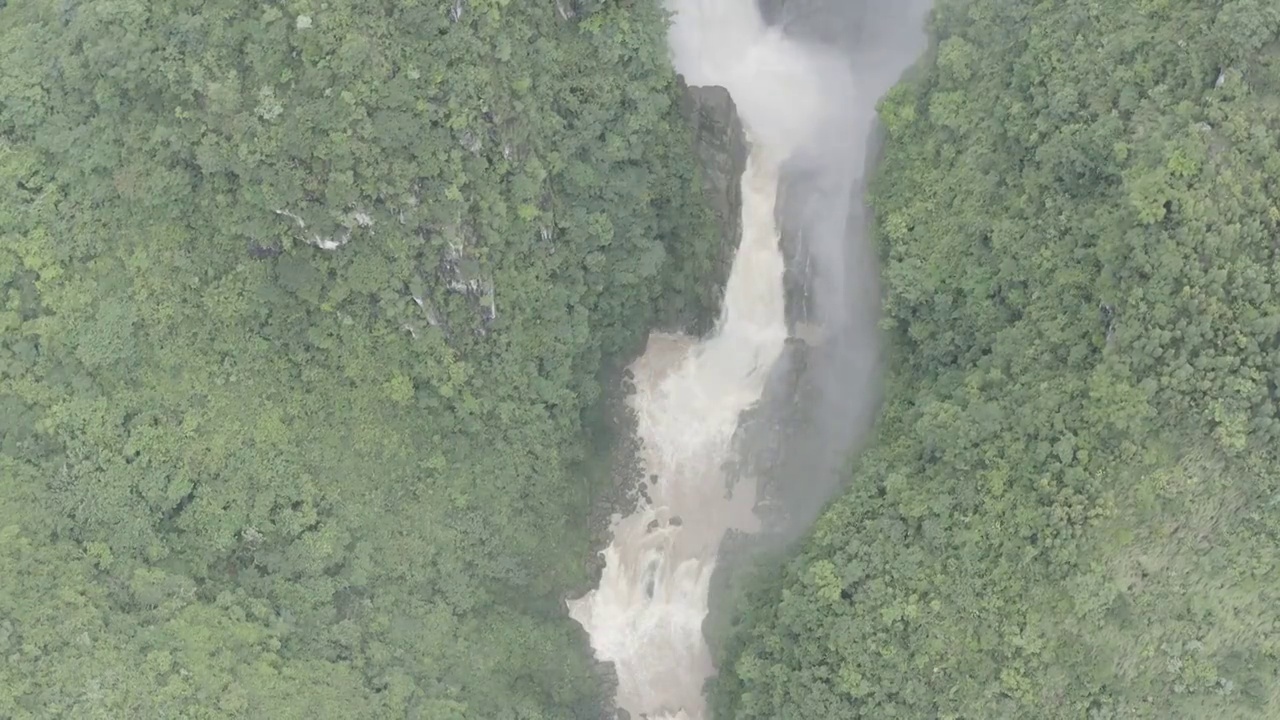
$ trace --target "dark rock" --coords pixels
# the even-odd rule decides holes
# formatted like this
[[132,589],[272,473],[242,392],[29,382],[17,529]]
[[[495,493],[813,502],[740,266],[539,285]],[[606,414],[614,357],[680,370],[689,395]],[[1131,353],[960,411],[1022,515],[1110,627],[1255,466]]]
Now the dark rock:
[[757,4],[760,10],[761,15],[767,24],[774,26],[783,24],[783,15],[785,0],[757,0]]
[[784,258],[784,282],[786,322],[789,332],[794,332],[797,325],[812,321],[815,316],[813,300],[816,295],[814,285],[815,279],[813,254],[802,231],[804,206],[802,200],[807,189],[795,174],[784,172],[780,185],[776,212],[780,238],[780,245]]
[[[678,81],[681,92],[681,111],[693,132],[694,147],[705,190],[721,233],[720,262],[727,272],[741,239],[741,179],[749,152],[744,129],[733,99],[725,88],[717,86],[687,86],[681,76]],[[802,240],[800,214],[802,204],[787,202],[792,194],[802,195],[807,189],[785,179],[779,193],[779,225],[784,256],[787,318],[789,328],[809,320],[813,314],[811,305],[813,276],[811,252]]]
[[749,151],[744,130],[735,104],[727,89],[717,86],[688,86],[681,76],[677,82],[681,91],[681,112],[692,130],[695,154],[702,173],[703,184],[721,232],[722,242],[720,259],[727,269],[742,238],[741,215],[742,201],[740,184]]
[[247,247],[249,255],[253,258],[259,260],[269,259],[279,257],[284,251],[278,244],[262,245],[251,239],[247,241]]
[[669,525],[675,527],[679,527],[683,525],[682,519],[678,516],[672,516],[669,520]]

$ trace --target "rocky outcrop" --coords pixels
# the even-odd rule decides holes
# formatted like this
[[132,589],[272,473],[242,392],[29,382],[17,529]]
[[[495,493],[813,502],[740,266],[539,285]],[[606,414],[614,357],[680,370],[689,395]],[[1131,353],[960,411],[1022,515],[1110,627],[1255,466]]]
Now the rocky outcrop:
[[[693,147],[702,176],[704,188],[721,232],[720,261],[726,277],[742,235],[742,214],[741,179],[749,152],[744,129],[729,91],[720,86],[687,86],[681,76],[678,81],[681,92],[681,112],[693,133]],[[812,260],[800,234],[798,218],[782,210],[792,206],[788,201],[792,184],[785,176],[779,192],[779,224],[786,267],[784,282],[786,287],[788,328],[793,328],[811,317]]]
[[693,149],[700,169],[705,191],[721,232],[720,262],[727,272],[742,236],[741,216],[742,202],[740,181],[745,168],[748,151],[745,133],[734,102],[727,89],[717,86],[687,86],[683,77],[678,77],[681,98],[680,109],[693,134]]
[[793,454],[798,436],[802,436],[807,426],[804,416],[807,373],[813,350],[809,344],[798,338],[789,338],[770,373],[759,401],[743,413],[733,439],[732,459],[726,468],[730,481],[748,479],[757,482],[757,495],[762,504],[755,509],[766,521],[766,529],[775,524],[768,516],[770,500],[776,493],[772,486]]
[[[788,168],[784,168],[779,187],[776,215],[776,220],[780,236],[780,245],[784,261],[784,286],[786,321],[789,334],[797,337],[797,328],[813,321],[815,315],[813,306],[814,292],[814,261],[813,254],[802,231],[801,207],[798,198],[803,196],[798,179]],[[812,338],[804,337],[808,341],[812,342]]]

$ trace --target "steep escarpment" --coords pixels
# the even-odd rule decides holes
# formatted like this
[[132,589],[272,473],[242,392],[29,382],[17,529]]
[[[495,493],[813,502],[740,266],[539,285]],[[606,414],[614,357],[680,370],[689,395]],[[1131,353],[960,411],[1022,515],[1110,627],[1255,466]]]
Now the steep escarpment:
[[934,20],[934,48],[918,75],[895,89],[880,107],[888,139],[873,198],[891,344],[886,402],[870,448],[858,458],[842,495],[826,510],[791,562],[745,589],[712,696],[719,717],[749,718],[1272,718],[1279,710],[1280,649],[1276,642],[1280,525],[1275,368],[1279,368],[1275,186],[1280,120],[1280,9],[1250,0],[1134,5],[1068,1],[1033,5],[982,0],[940,0]]
[[709,330],[719,308],[722,290],[742,234],[742,198],[740,185],[748,154],[744,130],[733,99],[725,88],[717,86],[688,86],[682,77],[677,77],[681,94],[680,111],[693,135],[693,155],[697,161],[705,197],[717,227],[719,240],[717,258],[713,272],[703,279],[705,286],[713,291],[714,303],[702,317],[696,318],[691,329],[698,333]]

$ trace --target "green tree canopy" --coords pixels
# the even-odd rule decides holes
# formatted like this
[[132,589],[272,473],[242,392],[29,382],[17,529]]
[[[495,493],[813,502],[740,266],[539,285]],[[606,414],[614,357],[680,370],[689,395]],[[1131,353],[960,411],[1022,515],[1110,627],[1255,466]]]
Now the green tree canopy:
[[655,4],[433,0],[170,3],[11,0],[0,7],[0,568],[0,716],[11,718],[596,718],[605,693],[581,635],[558,603],[562,592],[585,581],[586,519],[595,486],[573,470],[587,455],[582,414],[598,400],[601,359],[632,347],[655,320],[685,320],[711,305],[718,244],[696,182],[664,44],[664,20]]

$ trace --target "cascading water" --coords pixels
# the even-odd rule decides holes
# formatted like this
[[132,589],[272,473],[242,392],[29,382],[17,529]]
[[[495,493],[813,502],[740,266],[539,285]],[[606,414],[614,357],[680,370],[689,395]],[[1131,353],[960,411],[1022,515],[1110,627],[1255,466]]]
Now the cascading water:
[[721,537],[729,528],[754,529],[754,495],[748,482],[740,483],[729,496],[722,470],[740,413],[760,397],[769,370],[782,350],[786,336],[781,288],[783,265],[773,224],[776,166],[756,149],[744,174],[744,233],[726,289],[725,309],[718,332],[700,345],[684,335],[653,334],[643,356],[632,366],[636,391],[632,397],[647,473],[658,478],[648,491],[652,502],[614,523],[612,544],[605,550],[606,565],[598,588],[570,605],[570,614],[587,628],[597,657],[615,663],[619,682],[617,704],[635,714],[650,713],[650,717],[701,718],[703,680],[714,671],[700,628],[707,611],[709,583]]
[[[604,552],[606,563],[598,588],[569,603],[570,615],[586,628],[597,658],[614,663],[619,681],[616,703],[635,717],[698,720],[706,715],[701,686],[715,670],[700,627],[707,612],[709,585],[721,539],[729,529],[755,530],[753,479],[740,477],[728,492],[725,468],[741,413],[759,400],[771,369],[781,354],[787,337],[781,252],[775,210],[781,164],[808,153],[819,135],[851,147],[860,130],[849,116],[854,84],[845,59],[791,39],[763,22],[754,0],[669,0],[673,21],[669,36],[674,63],[690,85],[721,85],[730,91],[744,124],[751,149],[742,181],[742,238],[728,279],[721,317],[714,334],[701,341],[682,335],[653,333],[644,354],[632,366],[636,390],[630,400],[637,417],[643,462],[651,479],[650,500],[630,516],[614,519],[612,542]],[[834,211],[841,243],[848,202],[839,198]],[[845,169],[833,192],[847,196],[852,186]]]

